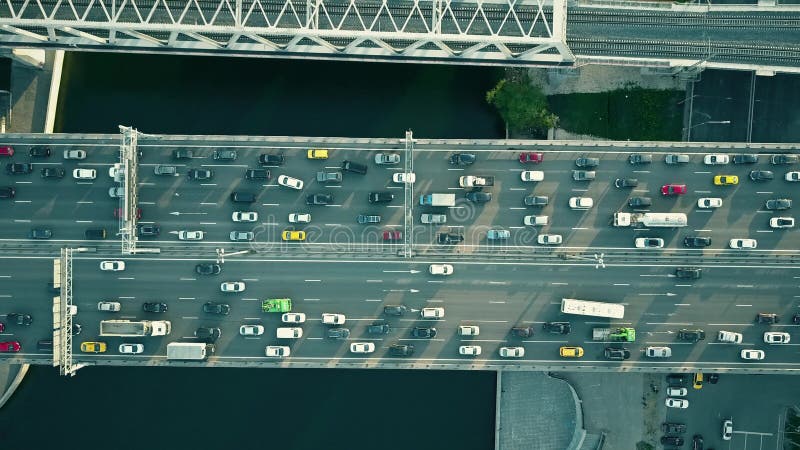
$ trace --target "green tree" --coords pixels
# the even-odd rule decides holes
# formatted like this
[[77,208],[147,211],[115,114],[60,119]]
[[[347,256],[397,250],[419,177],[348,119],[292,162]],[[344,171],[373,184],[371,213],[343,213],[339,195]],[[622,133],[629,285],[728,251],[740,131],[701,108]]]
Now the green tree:
[[547,110],[547,99],[539,86],[532,85],[526,71],[500,80],[494,88],[487,92],[486,99],[488,103],[494,105],[511,130],[525,130],[532,129],[539,132],[544,131],[556,125],[558,121],[558,117]]

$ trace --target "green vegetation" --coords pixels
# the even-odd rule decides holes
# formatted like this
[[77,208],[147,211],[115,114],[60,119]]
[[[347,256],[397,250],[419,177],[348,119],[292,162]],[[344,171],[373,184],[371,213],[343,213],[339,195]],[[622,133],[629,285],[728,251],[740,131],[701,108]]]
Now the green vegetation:
[[643,441],[641,441],[636,443],[636,450],[653,450],[654,446],[650,444]]
[[558,122],[558,117],[547,110],[547,98],[542,92],[540,87],[532,85],[526,69],[507,70],[506,78],[500,80],[494,88],[487,92],[485,101],[495,106],[510,130],[515,131],[527,130],[539,134],[543,134]]
[[590,93],[555,95],[548,98],[550,108],[558,115],[560,127],[571,132],[596,136],[616,140],[646,140],[681,141],[683,114],[683,105],[678,103],[686,97],[683,91],[641,89],[636,87],[625,88],[601,93]]
[[787,449],[796,448],[800,447],[800,410],[796,407],[792,407],[787,410],[784,432],[784,448]]

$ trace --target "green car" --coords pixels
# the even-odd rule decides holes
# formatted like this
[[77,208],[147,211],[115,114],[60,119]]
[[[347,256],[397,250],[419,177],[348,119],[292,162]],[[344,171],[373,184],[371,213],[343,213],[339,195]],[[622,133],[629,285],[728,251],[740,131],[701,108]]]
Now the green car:
[[264,312],[281,313],[290,312],[292,308],[292,303],[291,299],[285,298],[280,299],[267,299],[262,301],[262,311]]

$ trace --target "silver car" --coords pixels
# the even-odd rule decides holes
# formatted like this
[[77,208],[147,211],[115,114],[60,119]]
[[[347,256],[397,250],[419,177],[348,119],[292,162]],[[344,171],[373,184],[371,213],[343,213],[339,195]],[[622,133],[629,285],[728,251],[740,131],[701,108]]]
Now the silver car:
[[442,224],[446,223],[447,217],[443,214],[421,214],[420,219],[422,224]]
[[645,348],[645,354],[647,357],[658,358],[666,358],[671,357],[671,348],[664,346],[650,346]]

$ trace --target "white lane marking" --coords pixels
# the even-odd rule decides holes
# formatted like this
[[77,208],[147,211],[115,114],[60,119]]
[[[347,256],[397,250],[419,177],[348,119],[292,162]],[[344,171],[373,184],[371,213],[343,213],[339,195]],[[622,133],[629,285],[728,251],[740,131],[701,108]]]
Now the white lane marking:
[[510,188],[509,191],[525,191],[528,189],[524,188]]
[[711,213],[714,211],[711,209],[697,209],[693,212],[700,213]]
[[335,223],[326,223],[323,225],[328,226],[341,226],[341,224]]
[[698,174],[709,174],[712,172],[708,171],[696,171],[693,173]]
[[307,282],[321,282],[321,280],[319,279],[307,279],[303,281]]
[[29,223],[32,221],[29,219],[16,219],[12,222],[19,223]]
[[217,184],[215,183],[202,183],[199,185],[204,186],[217,186]]
[[214,206],[218,204],[214,202],[202,202],[199,204],[204,205]]
[[769,191],[757,191],[757,194],[773,194],[773,192]]
[[521,207],[509,207],[510,210],[524,210],[527,208]]
[[750,304],[737,304],[734,306],[741,307],[751,307],[754,305]]
[[494,284],[503,285],[507,284],[507,282],[501,281],[489,281],[488,283],[490,284]]
[[490,304],[504,304],[507,302],[503,301],[489,301]]
[[214,222],[201,222],[198,224],[203,225],[215,225],[218,223]]
[[696,190],[693,192],[697,193],[706,194],[711,193],[711,191],[701,190]]
[[382,300],[380,299],[365,299],[365,301],[370,302],[382,302]]
[[693,231],[698,232],[710,232],[713,230],[709,229],[696,229]]
[[574,192],[584,192],[588,191],[588,189],[572,188],[574,189],[570,189]]
[[775,231],[771,230],[758,230],[755,232],[760,233],[771,233]]
[[428,283],[444,283],[444,280],[427,280]]
[[123,280],[133,280],[136,278],[132,277],[118,277],[118,279]]
[[75,203],[80,204],[92,204],[95,202],[91,201],[78,201]]
[[632,172],[637,173],[643,173],[648,174],[646,173],[651,173],[651,171],[647,170],[635,170]]
[[586,227],[572,227],[572,230],[588,230],[588,228]]
[[278,206],[281,204],[275,203],[263,203],[260,205],[265,206]]
[[365,281],[368,283],[380,283],[384,281],[380,279],[379,279],[369,279]]
[[178,279],[181,281],[196,281],[196,278],[186,278],[182,277]]
[[180,297],[177,299],[182,300],[194,300],[197,298],[191,297]]
[[91,223],[94,221],[88,220],[77,220],[74,222],[79,223]]
[[551,282],[552,285],[568,285],[568,283],[564,282]]
[[630,284],[626,283],[615,283],[612,285],[617,286],[630,286]]
[[693,285],[689,284],[677,284],[674,286],[679,287],[690,287]]
[[318,298],[305,298],[302,300],[307,301],[320,301],[320,299]]
[[752,285],[736,285],[737,288],[751,288],[754,286]]

